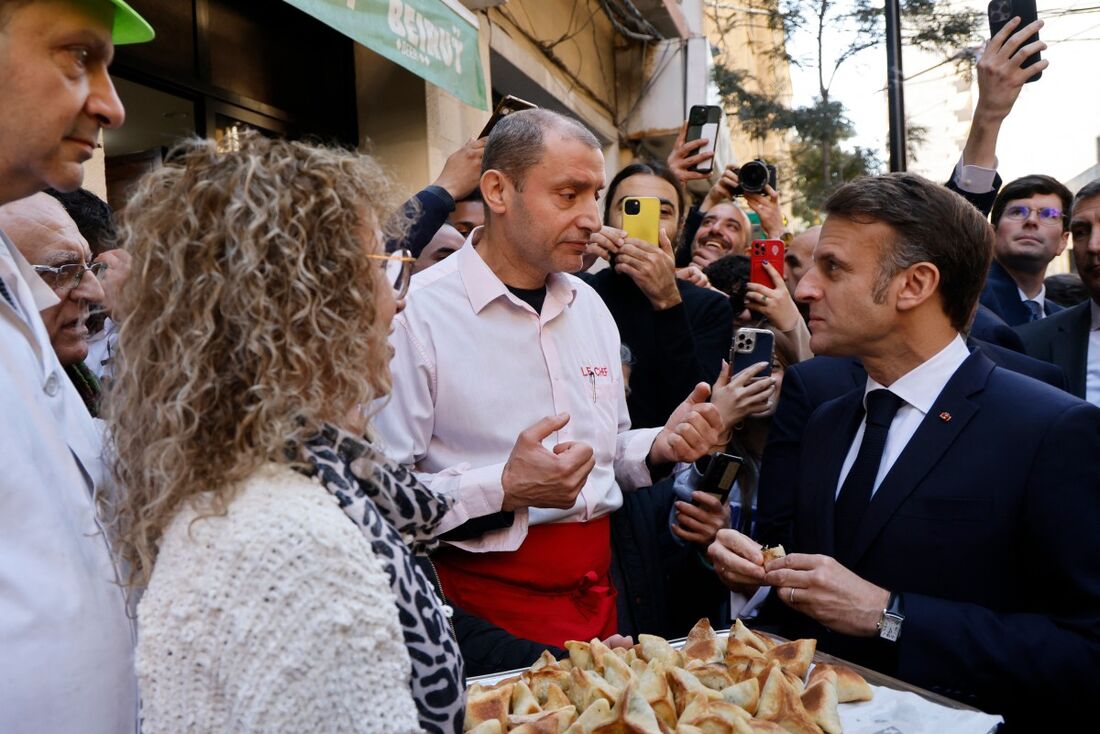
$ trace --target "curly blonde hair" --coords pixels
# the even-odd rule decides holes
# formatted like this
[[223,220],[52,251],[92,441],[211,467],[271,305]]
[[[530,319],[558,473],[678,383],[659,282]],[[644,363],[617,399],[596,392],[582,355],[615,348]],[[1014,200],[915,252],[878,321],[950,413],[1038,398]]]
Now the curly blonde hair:
[[369,157],[350,152],[245,134],[238,152],[219,152],[213,141],[189,140],[171,151],[168,164],[139,181],[121,218],[120,242],[133,256],[132,273],[124,289],[116,375],[106,401],[112,471],[121,491],[113,519],[123,559],[131,566],[130,584],[147,584],[164,529],[185,500],[203,492],[214,492],[203,512],[223,515],[236,485],[266,462],[292,463],[288,449],[315,433],[321,422],[341,422],[347,412],[390,392],[388,324],[378,321],[379,262],[365,256],[381,248],[378,235],[382,226],[399,236],[388,179]]

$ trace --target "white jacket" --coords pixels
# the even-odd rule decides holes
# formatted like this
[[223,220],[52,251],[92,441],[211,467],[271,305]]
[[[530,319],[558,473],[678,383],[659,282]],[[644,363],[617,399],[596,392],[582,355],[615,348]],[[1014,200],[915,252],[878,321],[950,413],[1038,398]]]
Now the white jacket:
[[369,541],[322,485],[288,468],[269,464],[244,483],[223,516],[200,517],[191,504],[179,512],[164,531],[152,577],[138,607],[139,637],[137,658],[144,734],[352,733],[409,734],[421,731],[410,687],[411,664],[389,580]]
[[57,302],[57,298],[0,232],[0,276],[19,306],[17,310],[0,296],[0,730],[6,734],[54,732],[129,734],[136,730],[136,684],[133,668],[133,632],[106,540],[96,516],[94,493],[102,478],[100,436],[79,395],[66,376],[53,351],[39,310]]

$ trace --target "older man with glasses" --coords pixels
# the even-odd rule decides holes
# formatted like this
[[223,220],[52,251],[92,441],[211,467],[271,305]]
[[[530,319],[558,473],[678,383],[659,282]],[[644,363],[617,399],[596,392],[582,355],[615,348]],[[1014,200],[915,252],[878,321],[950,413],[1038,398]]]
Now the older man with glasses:
[[58,299],[57,303],[40,311],[50,341],[59,361],[93,416],[97,414],[100,387],[98,379],[84,364],[89,348],[87,322],[93,307],[104,302],[104,292],[100,280],[108,266],[102,262],[93,263],[90,246],[60,202],[44,192],[0,207],[0,227]]

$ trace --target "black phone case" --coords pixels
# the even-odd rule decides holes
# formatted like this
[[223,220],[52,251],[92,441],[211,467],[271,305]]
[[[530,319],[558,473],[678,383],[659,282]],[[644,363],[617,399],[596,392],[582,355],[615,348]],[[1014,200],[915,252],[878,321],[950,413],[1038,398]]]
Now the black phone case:
[[[990,27],[990,37],[996,35],[1013,17],[1021,17],[1021,28],[1037,20],[1037,9],[1035,0],[992,0],[989,4],[987,10]],[[1041,60],[1041,54],[1037,52],[1027,58],[1021,68],[1028,68]],[[1039,40],[1039,36],[1036,32],[1024,42],[1025,46]],[[1041,71],[1027,79],[1027,83],[1037,81],[1042,75]]]
[[[703,128],[707,125],[721,123],[721,108],[711,105],[694,105],[689,111],[688,126],[684,142],[690,142],[702,137]],[[702,173],[710,173],[713,169],[713,158],[696,166],[693,170]],[[695,123],[696,116],[701,116],[700,110],[704,112],[707,117],[701,122]]]

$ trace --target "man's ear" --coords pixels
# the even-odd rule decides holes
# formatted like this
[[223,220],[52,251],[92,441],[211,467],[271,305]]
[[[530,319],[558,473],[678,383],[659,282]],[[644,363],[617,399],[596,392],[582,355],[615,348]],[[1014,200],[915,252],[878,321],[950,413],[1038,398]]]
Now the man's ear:
[[1067,230],[1062,233],[1059,245],[1055,254],[1055,258],[1056,257],[1062,254],[1068,245],[1070,234],[1071,234],[1069,230]]
[[486,205],[493,214],[498,215],[504,214],[507,210],[513,189],[511,182],[503,173],[495,169],[489,169],[482,174],[480,185],[482,196]]
[[897,294],[897,309],[903,311],[907,311],[917,308],[937,293],[940,282],[940,274],[938,268],[930,262],[919,262],[906,269],[901,275],[901,284]]

